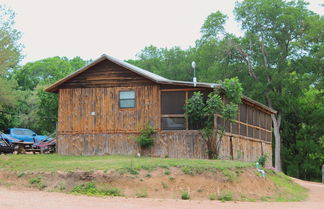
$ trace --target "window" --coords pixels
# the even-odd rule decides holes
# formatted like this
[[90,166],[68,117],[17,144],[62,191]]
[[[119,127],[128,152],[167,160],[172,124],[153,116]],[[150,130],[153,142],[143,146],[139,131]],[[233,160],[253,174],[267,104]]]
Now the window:
[[162,129],[165,130],[184,130],[186,128],[185,125],[185,118],[181,117],[169,117],[167,118],[162,118]]
[[134,108],[135,106],[135,91],[122,91],[120,92],[119,93],[119,107],[122,108]]
[[186,92],[184,91],[162,91],[161,94],[161,109],[162,119],[161,117],[162,130],[185,130],[186,128],[186,121],[184,115],[184,108],[186,97]]

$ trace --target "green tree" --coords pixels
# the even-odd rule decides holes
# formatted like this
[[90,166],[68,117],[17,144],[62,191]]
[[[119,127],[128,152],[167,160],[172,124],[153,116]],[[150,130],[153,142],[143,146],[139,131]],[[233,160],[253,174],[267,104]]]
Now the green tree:
[[256,85],[259,86],[259,93],[253,95],[253,97],[266,102],[268,106],[278,110],[278,114],[272,116],[275,140],[275,166],[277,170],[281,171],[281,156],[280,152],[281,146],[281,136],[280,132],[284,113],[292,99],[289,85],[293,83],[292,74],[295,70],[291,66],[291,62],[299,58],[308,48],[301,46],[301,40],[305,39],[306,33],[310,28],[309,19],[319,19],[319,16],[310,11],[306,8],[307,4],[302,1],[292,1],[274,0],[270,1],[264,0],[246,0],[236,4],[235,13],[237,20],[241,22],[245,35],[239,42],[232,44],[232,50],[236,59],[246,64],[246,71],[249,76],[253,78]]
[[[223,142],[223,138],[225,131],[225,123],[230,122],[235,119],[237,114],[238,106],[241,102],[241,99],[243,90],[239,81],[238,78],[233,78],[231,79],[225,79],[224,82],[220,82],[222,88],[216,88],[213,92],[209,94],[206,101],[203,100],[203,95],[199,92],[195,92],[193,96],[189,98],[187,103],[185,106],[185,114],[190,124],[200,123],[203,126],[200,130],[201,135],[205,141],[207,146],[209,159],[219,158],[220,150]],[[214,117],[216,113],[222,116],[222,126],[217,126],[216,131],[214,128]],[[225,103],[225,99],[223,97],[227,98],[229,101],[228,105]]]
[[87,62],[78,57],[71,59],[64,57],[54,57],[28,63],[17,69],[13,72],[13,77],[17,80],[20,97],[15,113],[11,113],[16,116],[16,126],[30,128],[40,133],[48,134],[54,132],[57,119],[58,99],[56,94],[48,93],[44,91],[45,88],[60,79],[80,68],[84,66]]
[[9,9],[2,5],[0,5],[0,110],[4,114],[7,110],[5,109],[14,106],[16,100],[14,89],[15,85],[14,81],[8,78],[8,74],[18,63],[22,57],[21,53],[22,45],[18,42],[21,36],[20,32],[13,28],[14,23],[14,19],[15,15],[13,11]]

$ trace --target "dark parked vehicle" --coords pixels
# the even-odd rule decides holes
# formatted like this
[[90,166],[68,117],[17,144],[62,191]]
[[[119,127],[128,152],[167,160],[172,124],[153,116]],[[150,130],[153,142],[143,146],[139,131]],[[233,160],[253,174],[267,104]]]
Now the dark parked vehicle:
[[3,154],[13,153],[14,151],[14,146],[9,144],[5,139],[4,140],[0,134],[0,154],[5,153]]

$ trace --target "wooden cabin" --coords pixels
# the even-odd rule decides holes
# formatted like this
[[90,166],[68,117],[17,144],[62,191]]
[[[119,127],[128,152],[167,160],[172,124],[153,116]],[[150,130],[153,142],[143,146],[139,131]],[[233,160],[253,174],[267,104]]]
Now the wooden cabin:
[[[95,61],[48,87],[46,91],[58,94],[59,103],[58,118],[58,153],[66,155],[89,155],[122,154],[134,155],[139,152],[140,148],[134,139],[145,126],[149,122],[156,130],[154,146],[145,151],[147,155],[153,156],[177,158],[207,158],[206,145],[198,130],[192,130],[185,119],[183,106],[195,91],[201,91],[206,95],[219,85],[214,83],[190,82],[170,80],[107,55],[103,55]],[[225,124],[226,131],[221,152],[221,158],[249,161],[255,161],[260,155],[267,153],[271,158],[272,148],[272,123],[270,115],[276,113],[274,110],[247,97],[243,97],[235,123]],[[215,117],[215,126],[221,121]]]

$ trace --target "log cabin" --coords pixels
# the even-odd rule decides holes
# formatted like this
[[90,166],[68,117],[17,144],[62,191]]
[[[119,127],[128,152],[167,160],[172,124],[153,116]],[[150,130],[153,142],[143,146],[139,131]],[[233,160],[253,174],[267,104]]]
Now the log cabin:
[[[102,55],[101,57],[84,67],[48,87],[46,91],[58,94],[58,124],[57,128],[58,138],[58,153],[65,155],[91,155],[120,154],[133,155],[141,151],[134,139],[148,122],[155,128],[154,145],[146,151],[145,155],[161,157],[182,158],[207,158],[207,150],[206,145],[198,130],[194,130],[187,122],[184,113],[184,106],[187,100],[192,96],[195,91],[200,91],[206,95],[221,85],[215,83],[191,82],[170,80],[130,64],[107,55]],[[225,124],[225,134],[220,153],[221,159],[230,159],[246,161],[254,161],[261,155],[267,153],[271,160],[272,150],[272,125],[271,114],[276,114],[276,111],[243,95],[236,120],[232,123]],[[221,124],[221,118],[215,115],[215,126]]]

